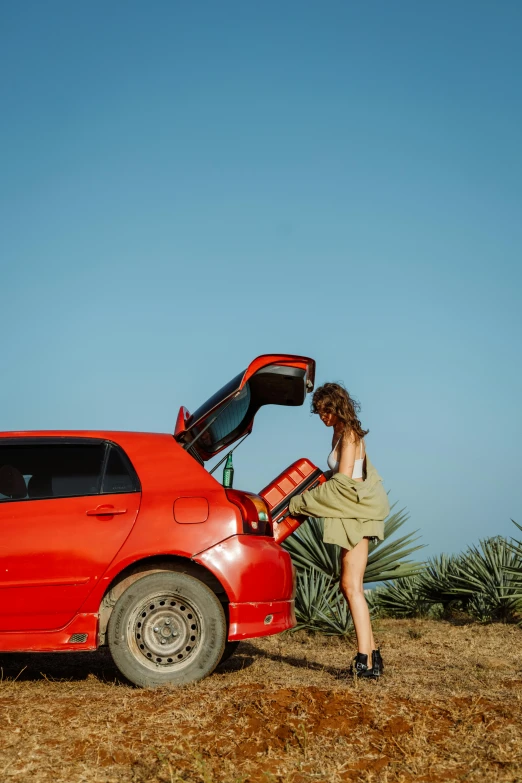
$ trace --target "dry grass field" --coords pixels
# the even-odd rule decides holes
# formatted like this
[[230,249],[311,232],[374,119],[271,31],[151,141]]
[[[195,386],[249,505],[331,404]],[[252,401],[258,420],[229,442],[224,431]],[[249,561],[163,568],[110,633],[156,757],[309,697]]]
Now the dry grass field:
[[335,638],[311,637],[303,633],[242,643],[234,656],[205,681],[185,688],[141,691],[120,682],[107,654],[0,655],[0,782],[27,781],[34,783],[181,783],[292,783],[357,781],[361,783],[437,783],[445,781],[522,782],[522,630],[512,626],[453,625],[448,622],[381,620],[378,630],[386,666],[385,678],[378,682],[355,682],[346,675],[353,647]]

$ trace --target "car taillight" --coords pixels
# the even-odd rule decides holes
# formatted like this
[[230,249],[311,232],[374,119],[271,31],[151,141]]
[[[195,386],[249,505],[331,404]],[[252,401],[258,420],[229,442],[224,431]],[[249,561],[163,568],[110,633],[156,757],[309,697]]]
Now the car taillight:
[[270,512],[266,503],[262,498],[254,494],[230,489],[225,489],[227,498],[240,509],[243,522],[243,532],[247,534],[262,535],[272,535],[272,528]]

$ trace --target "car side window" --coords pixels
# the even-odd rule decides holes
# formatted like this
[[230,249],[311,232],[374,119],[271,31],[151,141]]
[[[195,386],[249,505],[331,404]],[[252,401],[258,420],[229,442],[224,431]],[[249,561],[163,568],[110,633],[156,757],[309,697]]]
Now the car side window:
[[0,502],[23,500],[85,496],[98,494],[100,490],[106,444],[101,442],[82,444],[26,444],[0,445]]
[[139,491],[139,483],[132,467],[125,454],[118,448],[110,443],[108,456],[104,473],[101,492],[105,494],[127,493],[132,492]]

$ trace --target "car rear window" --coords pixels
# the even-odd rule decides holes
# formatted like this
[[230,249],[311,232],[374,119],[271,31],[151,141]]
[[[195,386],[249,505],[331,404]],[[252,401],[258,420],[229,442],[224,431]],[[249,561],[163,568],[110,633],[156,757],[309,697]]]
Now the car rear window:
[[[225,443],[231,434],[240,427],[246,416],[249,409],[251,398],[250,385],[248,381],[241,391],[231,400],[225,400],[214,413],[216,420],[206,431],[200,438],[201,444],[210,449],[214,449]],[[194,431],[197,436],[198,430],[195,426]],[[204,419],[203,426],[207,423]]]
[[138,491],[139,485],[132,467],[126,457],[114,445],[101,441],[78,443],[39,443],[35,441],[29,443],[0,443],[0,502],[81,496]]

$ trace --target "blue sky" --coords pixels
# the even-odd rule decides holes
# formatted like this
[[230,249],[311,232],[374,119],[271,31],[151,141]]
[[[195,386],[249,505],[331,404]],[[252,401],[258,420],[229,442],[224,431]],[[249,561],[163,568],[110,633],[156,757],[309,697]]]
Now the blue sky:
[[[362,404],[362,423],[371,430],[366,446],[394,500],[411,512],[410,529],[420,528],[427,554],[457,551],[484,536],[515,533],[510,517],[522,522],[521,336],[522,158],[520,142],[522,63],[519,41],[522,7],[519,2],[324,2],[91,2],[86,4],[50,1],[0,4],[0,156],[0,234],[2,358],[1,429],[90,428],[172,431],[180,403],[193,409],[261,352],[296,352],[316,358],[318,381],[342,380]],[[256,491],[297,457],[308,456],[324,467],[331,433],[304,408],[264,408],[251,435],[236,454],[236,487]]]

